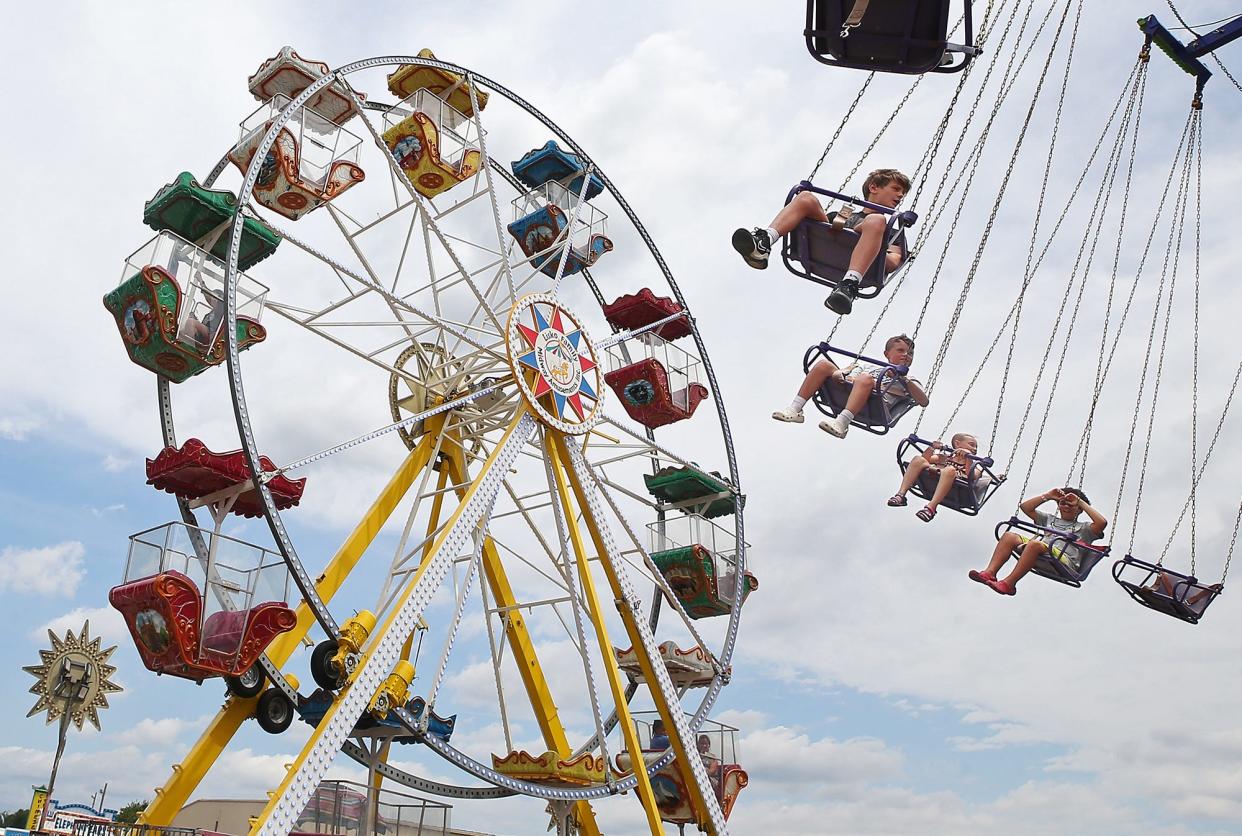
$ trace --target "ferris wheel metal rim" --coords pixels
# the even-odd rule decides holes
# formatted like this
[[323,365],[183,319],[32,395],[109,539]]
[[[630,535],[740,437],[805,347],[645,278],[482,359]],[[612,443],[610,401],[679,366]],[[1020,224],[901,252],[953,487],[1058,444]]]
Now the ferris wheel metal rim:
[[[352,73],[377,67],[411,64],[456,72],[497,92],[548,128],[589,166],[603,182],[643,240],[677,300],[687,312],[689,308],[666,262],[634,211],[601,168],[595,165],[588,154],[545,114],[511,90],[482,75],[452,63],[412,56],[384,56],[353,62],[324,75],[306,88],[279,113],[258,146],[238,194],[238,210],[230,229],[230,245],[225,266],[226,328],[226,363],[236,422],[246,459],[253,472],[258,472],[259,456],[244,393],[236,334],[238,265],[244,209],[249,204],[262,162],[284,124],[318,91]],[[557,800],[589,800],[624,791],[638,781],[633,775],[610,784],[578,789],[554,789],[509,778],[477,762],[445,743],[443,747],[461,757],[448,759],[494,786],[478,790],[482,796],[495,797],[494,787],[504,786],[526,795]],[[319,596],[295,549],[266,484],[259,480],[257,488],[274,541],[283,554],[298,587],[322,628],[331,636],[339,633],[338,625]],[[686,316],[712,392],[725,449],[732,487],[739,499],[734,528],[738,546],[736,570],[740,577],[746,568],[741,486],[730,428],[716,376],[695,319],[688,312]],[[714,705],[726,678],[716,675],[687,726],[696,731]],[[727,668],[735,646],[741,607],[736,605],[731,612],[719,658],[723,669]],[[675,753],[670,752],[647,768],[649,775],[672,762]],[[228,161],[222,158],[208,178],[208,185],[220,175]],[[166,387],[161,389],[161,406],[172,421]],[[434,744],[431,749],[445,756]]]

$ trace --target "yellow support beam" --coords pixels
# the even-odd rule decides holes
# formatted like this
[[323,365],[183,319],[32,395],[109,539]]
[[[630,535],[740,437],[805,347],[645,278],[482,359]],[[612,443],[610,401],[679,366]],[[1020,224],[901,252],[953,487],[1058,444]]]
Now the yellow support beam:
[[[181,763],[173,765],[171,775],[162,787],[155,789],[153,799],[138,819],[142,825],[168,826],[220,756],[244,721],[253,715],[259,697],[247,699],[229,697]],[[325,604],[330,601],[405,495],[416,477],[428,465],[446,416],[436,416],[428,420],[427,432],[405,459],[316,581],[316,590]],[[297,609],[297,623],[293,630],[282,635],[269,646],[266,656],[278,668],[282,668],[315,623],[311,608],[303,602]]]
[[550,431],[545,434],[544,446],[550,465],[576,562],[588,613],[594,628],[620,725],[637,782],[637,795],[643,806],[651,833],[656,836],[664,832],[658,808],[646,770],[640,741],[630,714],[620,671],[607,630],[589,563],[589,557],[577,520],[566,479],[565,469],[554,442],[549,439],[554,434]]
[[[498,550],[491,537],[485,537],[481,552],[481,565],[497,607],[505,612],[504,622],[506,637],[513,652],[523,684],[547,749],[567,758],[573,752],[548,684],[520,610],[516,608],[518,601],[510,583]],[[447,445],[443,467],[450,470],[451,478],[457,485],[464,482],[466,470],[460,445]],[[581,832],[586,836],[602,836],[589,802],[581,801],[575,804],[575,811]]]
[[[343,700],[337,699],[329,707],[311,734],[276,790],[270,794],[268,802],[252,824],[251,834],[262,831],[280,802],[284,799],[329,730],[334,727],[337,714],[343,704]],[[427,560],[422,562],[389,608],[383,622],[372,633],[367,647],[374,647],[394,630],[396,620],[408,599],[418,585],[431,562]],[[476,480],[464,493],[459,504],[435,538],[428,554],[435,556],[440,553],[482,483]],[[483,466],[484,471],[495,466],[497,457],[509,442],[520,423],[526,416],[526,410],[520,408]],[[368,653],[343,686],[350,689],[371,663]]]
[[[682,712],[680,704],[672,706],[665,703],[658,688],[648,687],[669,738],[670,746],[676,753],[674,764],[681,775],[700,828],[715,836],[716,832],[707,813],[708,805],[689,765],[691,757],[698,758],[697,747],[682,738],[673,717],[673,711]],[[608,559],[606,546],[601,535],[599,523],[592,514],[585,495],[587,488],[581,482],[573,466],[564,468],[572,486],[575,497],[581,508],[583,517],[616,601],[623,603],[625,599],[616,570]],[[657,681],[654,664],[647,654],[634,613],[628,605],[619,605],[618,609],[646,682],[653,683]],[[568,462],[570,458],[564,437],[555,433],[549,433],[559,461]]]

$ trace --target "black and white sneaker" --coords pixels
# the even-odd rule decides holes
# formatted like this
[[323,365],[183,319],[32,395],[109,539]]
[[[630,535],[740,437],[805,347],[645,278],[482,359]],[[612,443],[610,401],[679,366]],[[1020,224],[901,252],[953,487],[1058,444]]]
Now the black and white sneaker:
[[853,301],[858,297],[859,284],[852,280],[843,280],[827,298],[824,303],[827,308],[840,315],[847,315],[851,313]]
[[768,233],[765,229],[756,228],[750,231],[739,227],[732,235],[732,246],[738,251],[749,266],[756,269],[766,269],[772,246]]

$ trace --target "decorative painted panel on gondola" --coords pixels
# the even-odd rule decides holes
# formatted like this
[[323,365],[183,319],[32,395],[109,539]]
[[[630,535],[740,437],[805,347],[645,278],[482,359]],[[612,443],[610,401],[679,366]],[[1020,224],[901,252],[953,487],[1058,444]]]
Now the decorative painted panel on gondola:
[[[221,320],[212,329],[211,323],[202,323],[203,329],[184,328],[183,293],[175,278],[162,267],[148,264],[118,287],[103,297],[103,304],[113,316],[131,361],[178,384],[225,360],[226,342]],[[239,315],[237,319],[237,339],[240,351],[266,339],[266,331],[258,321]]]
[[683,388],[673,389],[670,385],[669,374],[664,365],[654,358],[647,358],[605,374],[605,381],[617,395],[627,413],[637,422],[652,429],[692,417],[698,406],[709,394],[707,388],[700,383],[694,382]]
[[[652,552],[650,556],[665,578],[690,617],[696,619],[730,614],[736,593],[736,572],[730,562],[720,559],[702,544],[692,545]],[[741,604],[758,586],[758,580],[747,570],[741,588]]]
[[537,757],[524,750],[515,750],[503,758],[492,754],[493,769],[502,774],[521,780],[563,786],[586,786],[603,782],[605,777],[605,765],[603,757],[587,752],[579,756],[563,759],[554,752],[548,751]]
[[293,628],[297,617],[285,603],[263,602],[252,608],[232,612],[218,611],[203,620],[204,600],[196,583],[181,572],[170,570],[114,587],[109,594],[109,603],[122,614],[145,666],[152,671],[198,681],[215,676],[236,676],[249,669],[276,636]]
[[[253,192],[255,200],[262,205],[292,220],[296,220],[337,197],[366,178],[362,168],[353,161],[339,159],[329,162],[321,177],[308,176],[307,166],[303,165],[302,148],[293,130],[286,126],[280,130],[261,167]],[[256,150],[273,123],[269,120],[253,131],[227,156],[243,173],[247,172]]]
[[[199,439],[189,438],[180,448],[166,447],[153,459],[146,459],[147,484],[189,501],[217,493],[233,486],[252,482],[252,474],[242,449],[219,454],[211,451]],[[295,506],[300,502],[306,483],[306,478],[293,480],[280,473],[266,483],[279,511]],[[253,486],[236,496],[231,512],[244,517],[260,517],[263,513],[262,500]],[[274,472],[278,469],[268,457],[260,456],[260,467],[265,474]]]
[[[608,323],[618,329],[636,330],[682,311],[683,307],[670,297],[656,296],[649,288],[642,288],[637,293],[623,295],[602,308]],[[675,340],[693,333],[691,324],[685,316],[666,322],[654,329],[654,333],[663,339],[669,341]]]

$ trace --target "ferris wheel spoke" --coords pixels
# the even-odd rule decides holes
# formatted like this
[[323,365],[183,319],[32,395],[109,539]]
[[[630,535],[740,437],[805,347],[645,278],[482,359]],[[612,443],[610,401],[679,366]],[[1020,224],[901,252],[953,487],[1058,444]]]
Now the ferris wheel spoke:
[[486,516],[500,489],[500,474],[511,465],[520,447],[526,443],[535,428],[535,419],[523,409],[509,427],[504,438],[497,446],[480,476],[465,493],[448,526],[432,546],[431,555],[414,578],[405,587],[399,604],[374,633],[361,663],[350,677],[348,685],[326,712],[279,788],[258,819],[254,831],[261,836],[281,836],[293,829],[297,818],[371,698],[398,660],[402,646],[451,568],[452,560]]
[[[494,222],[498,253],[506,249],[506,239],[502,225],[492,174],[491,158],[486,143],[486,133],[482,127],[481,118],[482,109],[479,104],[476,86],[477,79],[470,73],[464,77],[469,95],[476,134],[479,138],[481,161],[480,167],[484,174],[487,192]],[[505,260],[503,268],[508,294],[506,309],[516,302],[517,297],[511,268]]]

